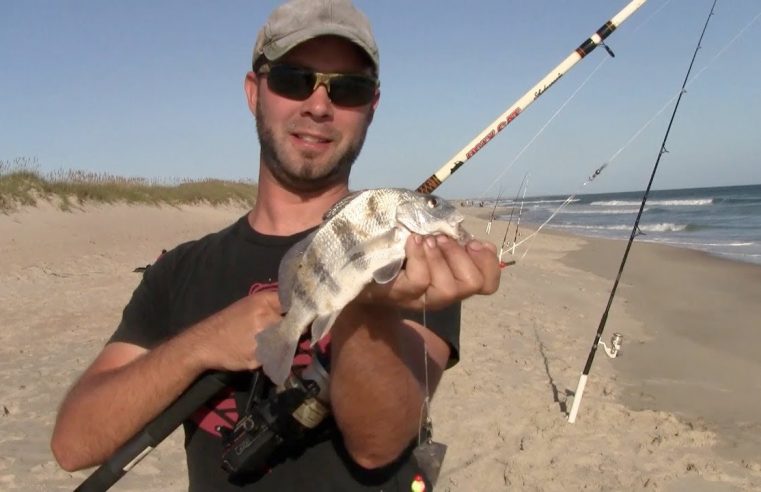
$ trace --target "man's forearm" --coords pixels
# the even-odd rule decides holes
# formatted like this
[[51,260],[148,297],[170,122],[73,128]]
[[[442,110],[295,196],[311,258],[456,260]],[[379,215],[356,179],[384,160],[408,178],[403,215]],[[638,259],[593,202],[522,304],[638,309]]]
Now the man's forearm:
[[277,292],[261,292],[243,298],[147,352],[133,345],[116,343],[107,345],[67,396],[59,412],[51,444],[57,461],[67,470],[78,469],[102,462],[172,402],[205,370],[239,371],[257,369],[260,365],[254,354],[256,333],[281,319]]
[[114,452],[180,395],[204,370],[203,363],[193,345],[202,342],[194,332],[185,332],[120,367],[93,374],[86,373],[76,384],[61,406],[52,441],[53,452],[63,469],[74,470],[102,463]]
[[331,386],[331,405],[348,451],[357,463],[367,468],[382,466],[394,460],[418,432],[422,407],[425,396],[425,343],[429,350],[428,375],[431,393],[439,381],[449,350],[445,342],[429,331],[412,323],[403,323],[396,311],[386,307],[371,307],[366,305],[350,304],[338,318],[332,337]]

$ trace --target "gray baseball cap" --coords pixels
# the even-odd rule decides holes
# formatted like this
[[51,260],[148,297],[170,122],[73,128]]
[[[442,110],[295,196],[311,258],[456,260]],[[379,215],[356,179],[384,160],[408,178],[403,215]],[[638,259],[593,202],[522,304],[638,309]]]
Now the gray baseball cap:
[[274,10],[258,34],[253,55],[253,65],[257,67],[257,62],[262,55],[268,60],[275,61],[300,44],[310,39],[326,35],[332,35],[346,38],[364,50],[372,61],[376,72],[379,70],[379,52],[367,17],[352,4],[351,0],[290,0]]

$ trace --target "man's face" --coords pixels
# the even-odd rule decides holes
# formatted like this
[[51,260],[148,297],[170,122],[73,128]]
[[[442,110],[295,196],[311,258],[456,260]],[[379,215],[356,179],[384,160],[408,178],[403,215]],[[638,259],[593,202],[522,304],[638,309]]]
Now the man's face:
[[[262,155],[263,163],[279,183],[291,189],[303,191],[315,191],[338,182],[348,182],[350,168],[360,151],[378,99],[377,95],[371,103],[358,107],[345,107],[334,104],[330,99],[325,86],[321,85],[306,100],[300,101],[287,98],[274,93],[269,89],[266,76],[259,76],[256,88],[255,114]],[[277,63],[285,63],[325,73],[357,73],[367,71],[366,64],[358,48],[344,39],[332,37],[322,37],[305,42],[289,52]]]

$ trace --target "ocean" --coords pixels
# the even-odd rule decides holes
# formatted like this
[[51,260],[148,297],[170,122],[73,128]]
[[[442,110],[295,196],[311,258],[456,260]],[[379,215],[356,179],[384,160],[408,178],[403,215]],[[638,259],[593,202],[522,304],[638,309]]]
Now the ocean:
[[[651,190],[639,226],[643,234],[636,236],[635,241],[660,243],[699,250],[718,256],[744,262],[761,264],[761,185],[664,190]],[[628,239],[644,192],[628,192],[578,195],[555,216],[544,228],[566,231],[581,235],[607,238]],[[523,199],[522,222],[539,225],[549,218],[569,196],[542,196]],[[514,201],[510,199],[499,199],[499,207],[509,207]],[[508,221],[510,215],[497,209],[499,220]],[[484,208],[495,206],[493,201],[484,201]],[[514,225],[520,204],[518,199],[513,220]]]

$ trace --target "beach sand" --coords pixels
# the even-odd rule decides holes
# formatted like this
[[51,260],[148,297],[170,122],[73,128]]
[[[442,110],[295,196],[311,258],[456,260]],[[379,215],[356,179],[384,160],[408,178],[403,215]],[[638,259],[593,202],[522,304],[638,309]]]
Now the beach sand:
[[[576,423],[566,422],[573,394],[616,275],[625,243],[541,232],[531,241],[527,255],[504,270],[500,290],[494,295],[466,300],[463,311],[461,362],[446,373],[432,404],[435,439],[449,445],[437,490],[465,491],[518,490],[611,490],[722,491],[761,490],[761,268],[719,259],[691,251],[635,242],[609,316],[603,340],[607,342],[614,331],[625,336],[621,356],[610,360],[601,349],[597,352]],[[48,446],[57,407],[69,385],[90,362],[116,327],[123,307],[141,277],[131,270],[153,261],[160,251],[226,226],[244,213],[245,209],[217,207],[90,206],[67,214],[45,204],[0,216],[0,490],[73,490],[89,472],[67,473],[57,467]],[[181,432],[176,432],[112,488],[123,491],[186,491],[187,483]],[[486,223],[474,208],[466,222],[470,231],[484,238]],[[505,223],[494,222],[490,239],[500,243]]]

